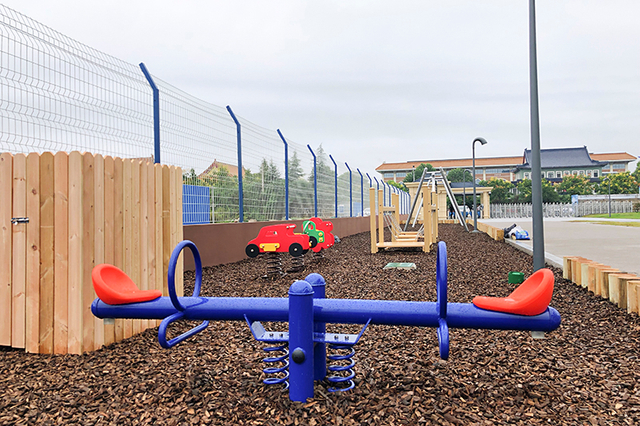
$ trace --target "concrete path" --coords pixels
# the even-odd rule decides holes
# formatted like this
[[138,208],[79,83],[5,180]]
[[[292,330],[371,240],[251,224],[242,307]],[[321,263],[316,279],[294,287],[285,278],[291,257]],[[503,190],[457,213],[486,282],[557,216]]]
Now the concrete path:
[[[638,219],[562,218],[549,218],[544,220],[544,241],[547,261],[561,265],[563,256],[581,256],[600,263],[606,264],[625,272],[640,275],[640,227],[631,227],[596,224],[588,221],[607,221],[611,220],[629,222],[640,222]],[[515,223],[532,234],[532,222],[530,218],[521,219],[483,219],[479,221],[500,228],[505,228]],[[532,249],[532,240],[521,240],[516,243],[524,248]]]

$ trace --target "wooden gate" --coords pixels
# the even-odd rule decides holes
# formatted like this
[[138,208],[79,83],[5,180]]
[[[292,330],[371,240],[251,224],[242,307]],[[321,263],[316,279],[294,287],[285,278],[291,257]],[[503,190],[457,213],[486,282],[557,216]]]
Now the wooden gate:
[[[171,251],[182,238],[182,173],[180,168],[155,164],[137,159],[124,159],[78,152],[59,153],[0,154],[0,345],[21,348],[33,353],[80,354],[131,336],[157,324],[154,320],[117,320],[112,324],[105,324],[91,314],[90,305],[96,296],[92,286],[91,273],[94,266],[101,263],[113,264],[124,270],[141,289],[162,289],[167,296],[167,268]],[[182,259],[175,277],[177,290],[182,295]]]

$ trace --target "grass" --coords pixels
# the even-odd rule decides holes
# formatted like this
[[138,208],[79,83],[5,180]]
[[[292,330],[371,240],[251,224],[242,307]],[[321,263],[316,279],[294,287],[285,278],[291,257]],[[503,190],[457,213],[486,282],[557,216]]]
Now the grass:
[[[627,213],[612,213],[611,216],[612,219],[640,219],[640,212],[631,212]],[[584,217],[593,218],[609,218],[609,216],[606,212],[605,214],[589,215]]]
[[582,222],[582,223],[586,222],[595,224],[606,225],[619,226],[636,227],[640,227],[640,222],[634,222],[612,221],[603,221],[593,220],[587,221],[581,220],[583,221],[571,221],[574,222]]

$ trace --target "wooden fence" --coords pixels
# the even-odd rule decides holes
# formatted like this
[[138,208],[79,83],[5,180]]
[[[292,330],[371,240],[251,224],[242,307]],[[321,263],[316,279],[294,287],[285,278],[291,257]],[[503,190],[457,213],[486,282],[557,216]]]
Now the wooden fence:
[[[157,324],[155,320],[116,320],[109,325],[91,315],[90,305],[95,298],[91,277],[92,268],[99,263],[112,263],[124,270],[141,289],[162,289],[167,296],[167,266],[172,249],[182,238],[182,173],[180,168],[77,152],[59,153],[0,154],[0,345],[21,348],[33,353],[79,354],[131,336]],[[177,291],[182,294],[182,262],[180,260],[176,277]]]

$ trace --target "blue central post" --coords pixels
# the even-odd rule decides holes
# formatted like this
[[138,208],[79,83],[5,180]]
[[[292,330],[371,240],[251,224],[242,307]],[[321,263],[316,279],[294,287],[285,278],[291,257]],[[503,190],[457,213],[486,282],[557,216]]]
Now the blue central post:
[[314,216],[318,218],[318,203],[317,184],[317,161],[316,156],[312,149],[311,149],[310,145],[306,145],[311,153],[312,153],[314,161]]
[[365,216],[364,215],[363,213],[364,209],[364,202],[363,193],[364,195],[363,188],[363,176],[358,167],[357,169],[358,173],[360,174],[361,180],[361,217]]
[[288,145],[284,137],[279,129],[276,130],[282,140],[284,144],[285,166],[285,219],[289,221],[289,187],[288,164]]
[[[322,342],[314,342],[314,380],[323,380],[327,374],[327,368],[326,361],[327,359],[326,344]],[[312,273],[304,279],[312,286],[314,299],[326,299],[326,283],[324,279],[320,274]],[[314,333],[326,333],[326,323],[320,322],[314,322]]]
[[289,348],[290,352],[289,377],[289,396],[292,401],[306,402],[307,398],[313,398],[314,394],[314,319],[313,299],[314,293],[312,286],[307,281],[295,281],[289,289]]
[[352,192],[352,172],[350,168],[346,162],[345,163],[346,166],[349,171],[349,176],[350,190],[349,194],[350,206],[350,217],[353,217],[353,213]]
[[160,113],[159,102],[159,90],[152,77],[148,71],[144,63],[141,62],[139,65],[148,82],[152,89],[153,95],[153,104],[154,126],[154,163],[160,163],[160,124],[159,117]]
[[335,201],[334,199],[335,211],[335,217],[338,218],[338,180],[337,165],[335,161],[331,155],[329,155],[330,158],[334,165],[334,193]]
[[237,150],[238,172],[238,181],[239,189],[238,187],[239,205],[239,222],[242,223],[243,221],[243,185],[242,160],[241,137],[241,126],[230,106],[227,106],[226,108],[230,114],[236,125],[237,129]]

